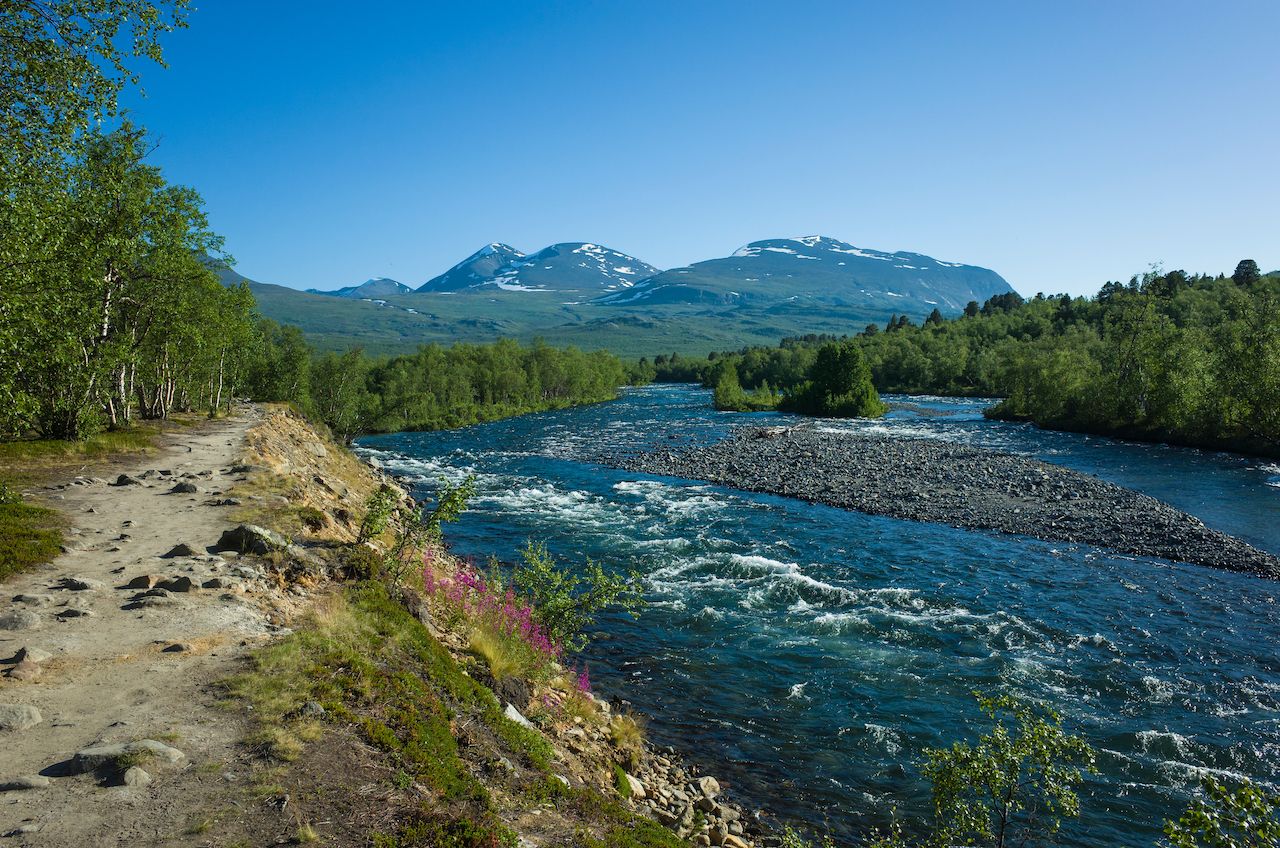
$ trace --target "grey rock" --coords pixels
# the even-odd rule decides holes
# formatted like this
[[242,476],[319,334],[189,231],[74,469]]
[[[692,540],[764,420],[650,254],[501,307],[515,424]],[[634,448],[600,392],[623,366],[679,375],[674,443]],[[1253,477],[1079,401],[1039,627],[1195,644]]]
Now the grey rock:
[[321,444],[318,442],[309,442],[306,446],[307,450],[313,455],[319,458],[327,457],[328,453],[327,449]]
[[524,716],[520,712],[513,704],[507,703],[503,714],[509,719],[524,727],[532,729],[533,726],[529,720]]
[[144,787],[148,785],[152,782],[152,777],[147,771],[137,766],[132,766],[125,770],[121,777],[121,783],[126,786],[138,788]]
[[325,708],[319,702],[312,700],[308,700],[299,711],[301,715],[314,718],[323,717],[326,713]]
[[20,594],[13,597],[12,602],[26,606],[42,607],[51,604],[54,600],[52,596],[43,594]]
[[201,584],[202,588],[209,589],[223,589],[230,588],[234,585],[234,581],[221,577],[215,577],[205,581]]
[[0,792],[9,791],[22,791],[46,788],[50,786],[52,782],[50,778],[38,775],[28,775],[0,781]]
[[61,578],[57,588],[72,591],[98,591],[104,589],[105,585],[102,581],[78,575]]
[[40,830],[40,825],[36,823],[27,823],[4,833],[4,837],[16,837],[38,833]]
[[185,575],[161,580],[156,583],[156,588],[172,592],[184,593],[193,591],[196,587],[191,578]]
[[129,589],[149,589],[154,586],[158,578],[153,575],[148,575],[144,574],[135,577],[125,584],[124,588]]
[[126,756],[144,755],[156,762],[172,765],[180,764],[186,757],[182,751],[152,739],[142,739],[131,742],[96,746],[78,751],[73,758],[73,767],[80,772],[90,772],[106,767],[114,766],[119,759]]
[[41,626],[42,620],[38,614],[25,609],[12,609],[0,614],[0,630],[8,630],[12,631],[33,629]]
[[194,494],[200,492],[199,488],[195,484],[188,482],[179,482],[169,490],[170,493],[175,494]]
[[28,646],[23,646],[17,653],[16,658],[19,663],[26,661],[34,663],[40,663],[45,662],[52,658],[52,654],[47,651],[41,649]]
[[24,731],[41,723],[43,719],[39,710],[35,706],[24,704],[0,704],[0,730],[13,732]]
[[143,485],[142,481],[127,474],[120,474],[117,479],[112,485],[118,486]]
[[163,558],[190,557],[197,556],[200,554],[195,547],[185,542],[183,542],[176,545],[163,555]]
[[191,644],[183,642],[175,642],[167,645],[162,649],[162,652],[169,653],[182,653],[191,652],[193,648]]
[[282,550],[288,547],[288,541],[278,533],[252,524],[243,524],[224,532],[217,543],[216,550],[233,550],[243,553],[265,554],[274,550]]
[[69,607],[55,613],[55,617],[61,620],[68,620],[74,618],[89,617],[94,615],[94,611],[81,607]]
[[13,679],[25,681],[29,681],[37,679],[43,672],[43,667],[38,663],[24,659],[12,668],[8,670],[7,676]]

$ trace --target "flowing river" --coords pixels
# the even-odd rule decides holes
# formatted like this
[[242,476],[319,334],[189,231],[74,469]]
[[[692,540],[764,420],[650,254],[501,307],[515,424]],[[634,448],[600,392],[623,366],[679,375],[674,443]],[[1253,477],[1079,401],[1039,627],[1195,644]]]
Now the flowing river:
[[[1153,845],[1165,818],[1178,816],[1202,776],[1246,776],[1273,786],[1280,783],[1280,584],[1268,580],[1091,548],[873,516],[682,480],[619,471],[582,459],[605,452],[718,439],[738,425],[787,421],[783,415],[716,413],[707,392],[687,385],[628,389],[618,402],[517,418],[453,431],[362,438],[361,451],[429,495],[439,480],[476,475],[480,495],[447,536],[457,554],[514,560],[526,539],[540,540],[567,563],[590,558],[645,575],[651,604],[638,620],[607,616],[586,656],[596,690],[650,717],[648,735],[716,773],[740,802],[847,837],[888,821],[893,804],[907,823],[928,814],[928,788],[918,776],[922,750],[976,734],[982,720],[971,692],[1009,691],[1050,702],[1098,749],[1098,772],[1082,788],[1082,817],[1064,830],[1062,843],[1083,846]],[[1280,466],[1257,459],[1063,433],[983,419],[979,400],[890,396],[897,409],[879,422],[831,422],[831,427],[943,439],[1033,456],[1143,491],[1268,551],[1280,554]]]

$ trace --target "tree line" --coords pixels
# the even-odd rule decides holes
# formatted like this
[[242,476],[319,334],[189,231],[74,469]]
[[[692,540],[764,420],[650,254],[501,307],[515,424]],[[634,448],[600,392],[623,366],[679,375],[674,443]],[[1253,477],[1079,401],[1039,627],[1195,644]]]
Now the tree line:
[[[1034,422],[1040,426],[1269,454],[1280,452],[1280,276],[1262,274],[1253,260],[1242,260],[1232,276],[1191,275],[1183,271],[1152,270],[1125,283],[1107,282],[1094,297],[998,295],[981,304],[971,301],[961,315],[949,320],[935,312],[919,325],[906,316],[895,316],[883,326],[870,324],[845,339],[863,352],[875,388],[882,392],[1003,398],[987,414]],[[825,335],[784,339],[777,347],[755,347],[698,358],[664,354],[632,366],[635,373],[657,381],[697,381],[714,390],[730,369],[745,399],[742,408],[768,408],[806,381],[822,347],[838,340]]]
[[357,349],[341,353],[315,354],[298,328],[260,318],[256,327],[259,348],[246,376],[246,391],[252,398],[290,402],[328,426],[339,439],[349,441],[361,433],[451,428],[516,415],[614,399],[627,378],[622,362],[605,351],[585,352],[573,347],[554,348],[537,341],[527,347],[509,339],[487,344],[423,345],[415,354],[373,359]]

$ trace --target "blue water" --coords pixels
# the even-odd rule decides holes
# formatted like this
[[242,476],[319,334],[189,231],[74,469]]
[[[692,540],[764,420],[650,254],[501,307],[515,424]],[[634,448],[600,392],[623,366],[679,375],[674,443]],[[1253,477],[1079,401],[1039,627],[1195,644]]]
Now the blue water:
[[[712,769],[737,797],[780,817],[824,827],[847,839],[888,820],[892,804],[907,821],[926,814],[928,798],[917,767],[924,747],[948,745],[979,727],[972,690],[1016,692],[1056,704],[1069,726],[1099,748],[1099,773],[1083,788],[1082,817],[1065,831],[1064,843],[1081,846],[1153,844],[1165,817],[1177,816],[1201,776],[1243,776],[1280,785],[1280,583],[1164,561],[1123,556],[1098,549],[871,516],[677,479],[622,472],[580,459],[603,450],[698,442],[721,437],[736,426],[786,419],[785,415],[716,413],[702,389],[666,386],[629,390],[615,403],[524,417],[450,432],[398,434],[361,440],[367,455],[430,492],[439,480],[477,474],[480,495],[447,535],[457,554],[514,559],[525,539],[543,540],[568,563],[590,558],[645,574],[651,604],[638,621],[608,617],[587,656],[597,690],[651,717],[648,735]],[[831,422],[830,426],[947,439],[1036,456],[1148,492],[1270,551],[1280,553],[1280,468],[1263,460],[1122,442],[983,420],[980,401],[933,398],[888,398],[915,405],[877,422]]]

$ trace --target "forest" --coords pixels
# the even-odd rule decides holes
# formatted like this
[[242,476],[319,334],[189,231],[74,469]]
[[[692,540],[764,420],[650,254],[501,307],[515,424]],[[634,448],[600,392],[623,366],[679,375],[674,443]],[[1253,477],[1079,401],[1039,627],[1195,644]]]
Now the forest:
[[[1262,274],[1253,260],[1241,260],[1232,276],[1209,276],[1154,269],[1123,283],[1107,282],[1094,297],[1000,295],[981,305],[971,301],[961,316],[947,320],[936,311],[918,325],[904,316],[895,316],[882,327],[872,323],[846,339],[859,347],[878,392],[1001,398],[987,412],[992,417],[1031,421],[1043,427],[1274,455],[1280,451],[1280,274]],[[729,409],[774,409],[807,381],[821,348],[839,340],[825,335],[785,339],[777,347],[754,347],[697,359],[663,354],[632,367],[641,378],[662,381],[698,381],[715,390],[718,407]]]

